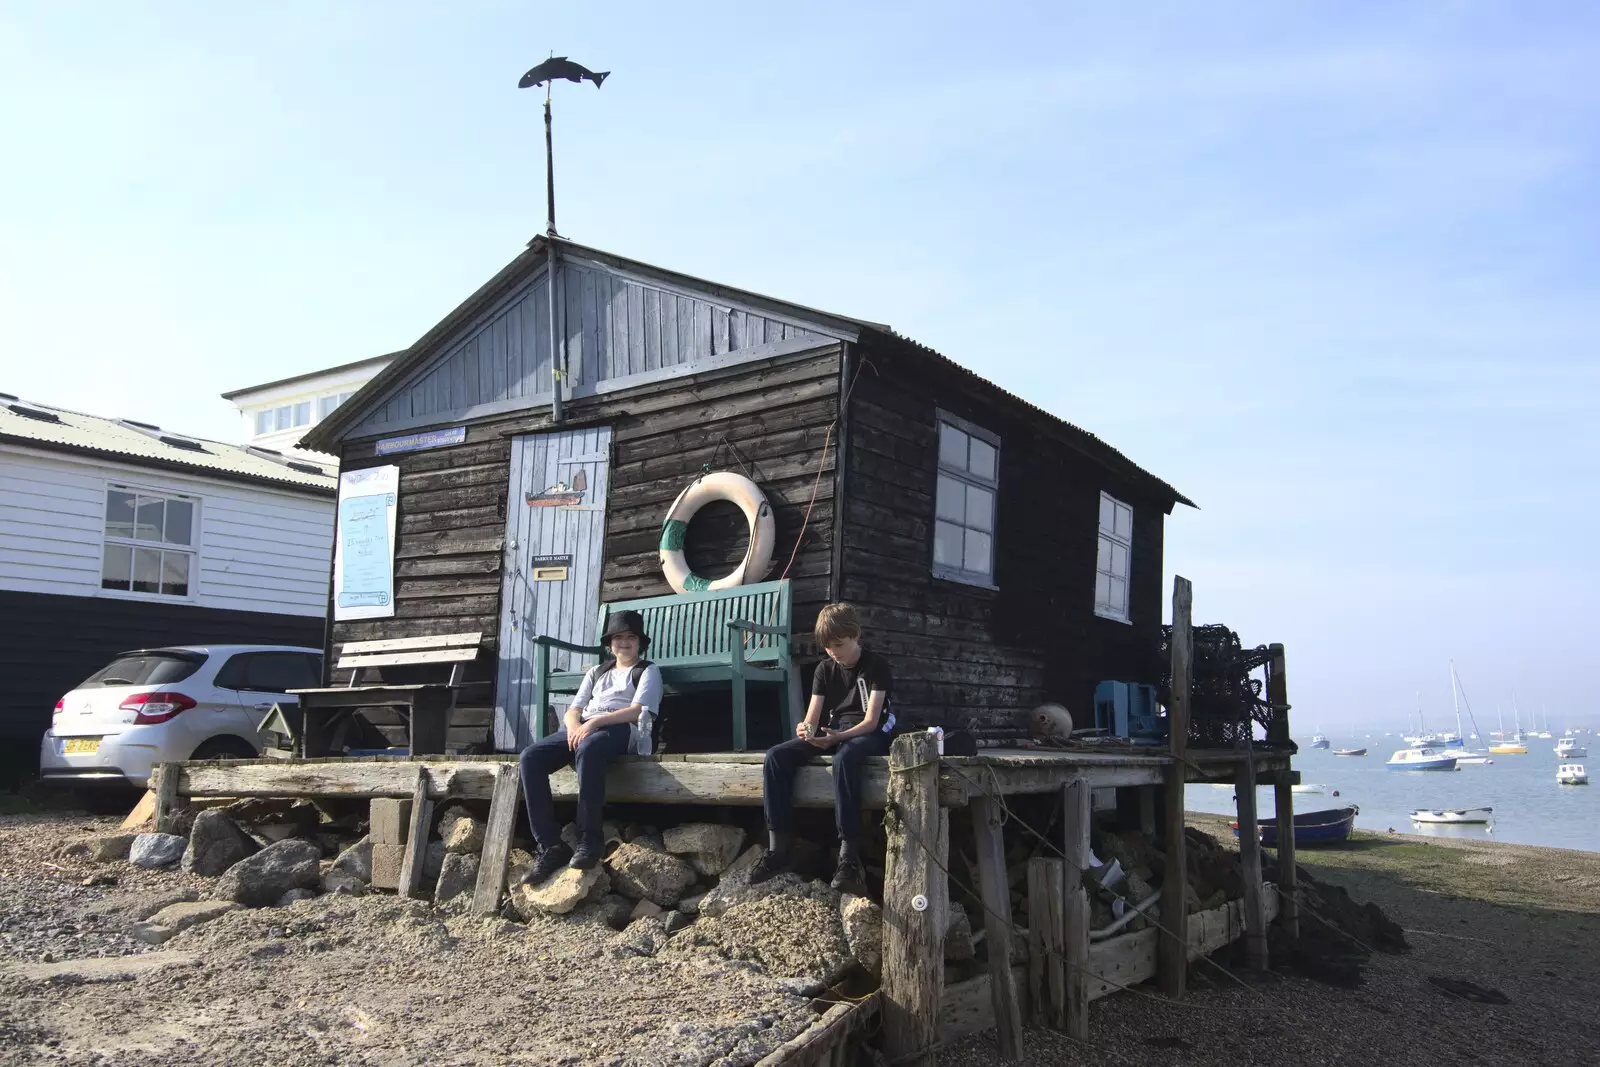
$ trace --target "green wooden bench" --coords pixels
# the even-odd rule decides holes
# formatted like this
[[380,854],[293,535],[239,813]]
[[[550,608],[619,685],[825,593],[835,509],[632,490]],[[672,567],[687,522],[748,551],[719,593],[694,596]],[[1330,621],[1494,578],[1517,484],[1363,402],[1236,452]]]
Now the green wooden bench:
[[564,649],[601,660],[607,653],[599,643],[608,614],[629,609],[640,612],[651,643],[643,656],[659,667],[667,696],[731,685],[733,749],[741,752],[747,749],[746,692],[750,684],[777,686],[782,715],[792,728],[801,711],[791,704],[789,683],[793,668],[790,649],[791,585],[785,580],[724,589],[601,604],[596,623],[596,645],[581,646],[543,635],[534,638],[536,686],[532,712],[535,739],[548,734],[546,711],[554,694],[576,693],[588,668],[567,671],[551,670],[550,649]]

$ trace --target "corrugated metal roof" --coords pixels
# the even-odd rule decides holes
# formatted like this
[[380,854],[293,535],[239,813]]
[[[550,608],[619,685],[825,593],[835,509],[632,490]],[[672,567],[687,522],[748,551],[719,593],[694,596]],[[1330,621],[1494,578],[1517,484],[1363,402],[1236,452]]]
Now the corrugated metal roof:
[[337,486],[337,465],[317,463],[260,449],[198,438],[140,421],[109,419],[24,400],[0,392],[0,441],[46,449],[100,455],[134,464],[182,470],[201,475],[256,482],[281,488],[333,493]]

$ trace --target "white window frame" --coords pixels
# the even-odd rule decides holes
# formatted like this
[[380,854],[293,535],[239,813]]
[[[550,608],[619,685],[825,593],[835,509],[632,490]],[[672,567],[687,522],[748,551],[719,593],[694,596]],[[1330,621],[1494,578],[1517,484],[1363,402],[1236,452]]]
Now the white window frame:
[[[1133,538],[1133,509],[1130,505],[1102,491],[1099,496],[1094,615],[1099,617],[1131,625],[1131,573]],[[1111,595],[1119,581],[1122,594],[1119,602]],[[1115,566],[1119,549],[1123,565],[1120,574]],[[1127,516],[1125,533],[1118,519],[1123,512]],[[1109,509],[1112,525],[1105,524]]]
[[[936,413],[936,475],[934,489],[934,517],[931,529],[930,559],[932,574],[937,578],[993,590],[997,589],[994,572],[997,555],[995,544],[998,506],[1001,439],[997,434],[951,413],[939,409]],[[939,517],[939,502],[940,480],[946,478],[987,491],[991,497],[987,531],[965,522],[957,523]],[[964,543],[967,531],[987,536],[989,540],[988,572],[978,571],[937,561],[938,530],[941,523],[962,528]],[[988,478],[974,473],[965,467],[959,468],[945,464],[941,449],[944,425],[971,438],[984,442],[994,450],[994,477]]]
[[[198,600],[201,560],[200,540],[203,500],[195,494],[158,486],[106,481],[102,493],[101,532],[101,584],[98,593],[107,597],[171,603],[190,603]],[[111,492],[131,493],[138,497],[158,497],[164,500],[183,500],[191,505],[190,543],[186,545],[113,535],[106,531],[107,511]],[[104,587],[105,573],[105,550],[107,546],[127,546],[133,549],[142,548],[166,553],[186,555],[189,559],[187,591],[184,595],[108,588]],[[130,555],[130,587],[132,566]]]

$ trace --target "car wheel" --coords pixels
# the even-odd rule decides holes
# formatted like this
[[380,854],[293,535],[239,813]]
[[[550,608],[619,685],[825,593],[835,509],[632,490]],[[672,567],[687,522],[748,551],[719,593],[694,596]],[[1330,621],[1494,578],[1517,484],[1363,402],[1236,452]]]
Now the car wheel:
[[252,745],[240,738],[231,736],[211,738],[199,745],[189,759],[194,760],[241,759],[253,759],[258,757],[259,753]]

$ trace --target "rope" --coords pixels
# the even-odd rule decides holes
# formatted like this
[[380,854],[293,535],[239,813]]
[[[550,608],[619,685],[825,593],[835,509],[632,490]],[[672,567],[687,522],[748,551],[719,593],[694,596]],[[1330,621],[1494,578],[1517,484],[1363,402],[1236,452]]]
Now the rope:
[[[825,434],[825,438],[810,498],[806,508],[791,556],[778,580],[786,579],[798,555],[799,548],[803,544],[819,491],[822,478],[828,458],[829,449],[834,431],[847,405],[863,369],[871,364],[869,360],[862,358],[840,403],[840,415],[828,424]],[[878,373],[874,365],[874,375]]]

